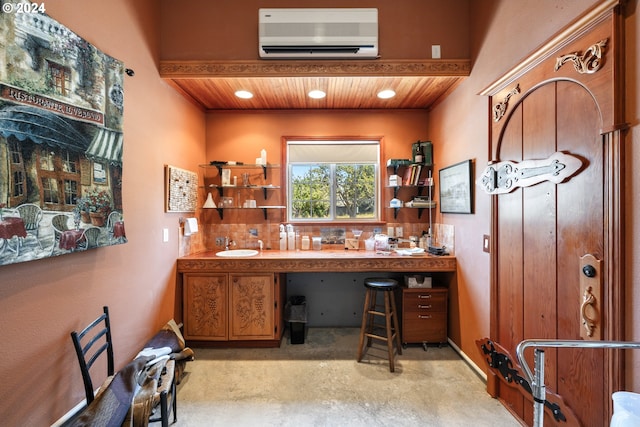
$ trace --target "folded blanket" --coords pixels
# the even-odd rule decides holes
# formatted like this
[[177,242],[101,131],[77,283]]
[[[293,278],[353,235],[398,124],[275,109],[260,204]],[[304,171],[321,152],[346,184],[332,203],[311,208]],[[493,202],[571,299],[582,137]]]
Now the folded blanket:
[[157,358],[163,356],[172,354],[172,349],[169,347],[160,347],[156,348],[150,347],[146,347],[137,354],[135,358],[144,357],[150,357]]
[[186,362],[194,359],[194,353],[192,349],[186,346],[186,343],[176,322],[172,319],[144,345],[144,349],[161,349],[166,347],[170,348],[170,357],[176,361],[175,374],[177,384],[179,384],[186,366]]

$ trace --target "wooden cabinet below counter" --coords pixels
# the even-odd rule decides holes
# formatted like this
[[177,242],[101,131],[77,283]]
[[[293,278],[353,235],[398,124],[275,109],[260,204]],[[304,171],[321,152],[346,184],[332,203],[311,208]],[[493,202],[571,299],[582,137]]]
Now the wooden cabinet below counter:
[[426,346],[427,343],[447,343],[447,324],[448,288],[412,288],[402,287],[401,310],[401,319],[402,341],[404,344],[409,343],[421,343]]
[[216,342],[243,344],[257,344],[257,346],[279,346],[284,327],[282,312],[285,298],[285,283],[281,274],[275,273],[185,273],[183,277],[183,296],[184,336],[186,340],[211,343]]

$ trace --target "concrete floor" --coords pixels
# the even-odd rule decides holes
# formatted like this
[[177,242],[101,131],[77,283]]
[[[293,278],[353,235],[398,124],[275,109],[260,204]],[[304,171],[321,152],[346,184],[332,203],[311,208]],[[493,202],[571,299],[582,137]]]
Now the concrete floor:
[[385,348],[375,347],[365,355],[361,363],[356,362],[359,329],[355,328],[309,328],[304,344],[291,344],[285,335],[279,349],[209,349],[195,348],[196,360],[188,363],[185,376],[178,389],[178,422],[175,426],[514,426],[520,425],[502,405],[486,393],[484,383],[476,374],[449,346],[431,347],[426,351],[419,345],[407,347],[396,360],[395,373],[390,373]]

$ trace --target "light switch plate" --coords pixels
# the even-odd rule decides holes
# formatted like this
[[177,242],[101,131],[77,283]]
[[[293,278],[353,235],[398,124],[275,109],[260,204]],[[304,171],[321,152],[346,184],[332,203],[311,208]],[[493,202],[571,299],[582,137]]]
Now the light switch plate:
[[168,228],[164,228],[163,231],[163,242],[168,242],[169,240],[169,232]]
[[441,46],[439,45],[432,45],[432,59],[437,59],[441,58]]
[[490,239],[489,235],[483,235],[483,251],[487,253],[491,252],[490,251]]

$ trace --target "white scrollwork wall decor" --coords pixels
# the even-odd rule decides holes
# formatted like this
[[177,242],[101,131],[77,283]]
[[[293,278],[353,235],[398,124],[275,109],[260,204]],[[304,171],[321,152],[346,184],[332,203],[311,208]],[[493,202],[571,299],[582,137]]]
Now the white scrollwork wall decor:
[[520,88],[518,83],[515,88],[508,92],[503,101],[496,104],[493,108],[493,118],[494,122],[499,122],[505,114],[508,107],[508,103],[510,98],[520,93]]
[[561,56],[557,58],[554,70],[557,71],[567,62],[572,62],[576,71],[581,74],[591,74],[596,72],[602,65],[603,52],[609,39],[603,39],[588,48],[585,53],[581,55],[577,52]]

